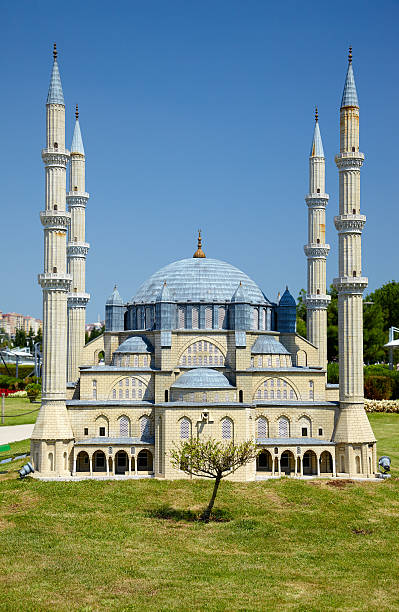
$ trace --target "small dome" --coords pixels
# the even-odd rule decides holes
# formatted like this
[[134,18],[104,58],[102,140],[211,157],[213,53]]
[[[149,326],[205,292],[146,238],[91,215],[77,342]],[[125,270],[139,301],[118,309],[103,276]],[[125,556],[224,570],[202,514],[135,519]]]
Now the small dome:
[[286,289],[279,302],[279,306],[292,307],[296,307],[296,303],[295,300],[289,291],[287,285]]
[[199,367],[184,373],[170,386],[173,388],[178,388],[195,389],[199,388],[206,389],[218,389],[222,388],[229,389],[233,388],[228,379],[220,372],[212,369]]
[[132,336],[127,339],[116,349],[115,353],[152,353],[153,349],[151,345],[148,341],[144,336]]
[[289,351],[278,341],[274,337],[270,336],[262,335],[257,338],[251,350],[251,354],[270,354],[268,355],[277,354],[281,354],[290,355]]
[[107,305],[123,305],[123,301],[119,293],[116,284],[113,291],[113,292],[109,297],[106,302]]

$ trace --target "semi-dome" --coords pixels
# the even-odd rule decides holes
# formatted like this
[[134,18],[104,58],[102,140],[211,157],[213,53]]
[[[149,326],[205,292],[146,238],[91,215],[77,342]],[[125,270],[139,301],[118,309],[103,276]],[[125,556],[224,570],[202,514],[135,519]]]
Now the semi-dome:
[[214,303],[230,302],[240,283],[247,300],[252,304],[262,305],[270,303],[261,290],[252,279],[239,269],[226,262],[206,257],[185,259],[174,262],[159,270],[143,283],[131,301],[135,304],[144,304],[155,303],[165,282],[171,297],[178,303]]
[[222,388],[227,389],[232,389],[233,387],[227,378],[219,371],[208,368],[200,367],[183,373],[171,386],[173,388],[200,389],[218,389]]
[[257,338],[251,350],[251,354],[266,354],[270,355],[277,354],[290,355],[289,351],[278,341],[272,336],[262,335]]
[[115,353],[131,353],[135,354],[140,353],[149,353],[153,352],[152,346],[144,336],[131,336],[123,342],[121,344],[116,350]]

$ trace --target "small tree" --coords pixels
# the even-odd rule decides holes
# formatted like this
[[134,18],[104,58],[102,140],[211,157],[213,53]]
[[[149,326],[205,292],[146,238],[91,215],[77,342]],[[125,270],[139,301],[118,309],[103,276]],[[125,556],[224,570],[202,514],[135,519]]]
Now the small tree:
[[247,441],[236,445],[232,442],[228,443],[222,443],[212,439],[204,441],[192,437],[189,441],[184,442],[172,449],[171,454],[171,462],[174,467],[182,470],[186,473],[192,475],[215,479],[213,491],[209,504],[202,514],[201,519],[205,522],[209,522],[210,516],[214,505],[220,482],[223,478],[233,473],[240,467],[244,466],[255,459],[259,452],[253,441]]

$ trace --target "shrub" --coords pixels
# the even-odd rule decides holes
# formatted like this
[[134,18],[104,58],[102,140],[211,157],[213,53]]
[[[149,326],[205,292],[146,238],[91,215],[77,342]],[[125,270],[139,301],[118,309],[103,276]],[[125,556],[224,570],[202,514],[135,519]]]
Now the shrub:
[[39,384],[35,383],[31,383],[26,386],[26,392],[31,402],[32,402],[37,398],[41,391],[41,388]]
[[331,362],[333,363],[328,363],[327,368],[327,382],[331,384],[338,384],[339,382],[339,366],[338,362]]
[[383,376],[373,375],[367,377],[364,382],[365,396],[369,399],[381,400],[385,399],[388,400],[391,398],[393,389],[393,383],[392,379],[388,376]]

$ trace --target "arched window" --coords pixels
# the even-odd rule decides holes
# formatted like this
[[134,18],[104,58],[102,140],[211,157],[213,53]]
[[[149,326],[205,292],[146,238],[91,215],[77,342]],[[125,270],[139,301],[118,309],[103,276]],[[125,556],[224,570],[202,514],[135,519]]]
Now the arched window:
[[180,329],[184,329],[185,327],[185,308],[181,307],[179,307],[178,310],[178,328]]
[[[287,399],[289,389],[289,398],[293,400],[298,400],[298,397],[294,389],[287,382],[287,381],[278,377],[274,377],[264,380],[259,389],[262,390],[263,388],[263,395],[264,399],[270,398],[271,399],[280,399],[282,398]],[[260,397],[257,389],[254,394],[254,398]],[[283,393],[281,393],[281,386],[283,389]],[[275,391],[276,386],[277,390]]]
[[287,418],[285,417],[280,417],[278,421],[278,433],[279,437],[289,437],[289,422]]
[[252,312],[252,329],[257,330],[259,329],[259,310],[256,308],[254,308]]
[[210,307],[206,307],[205,310],[205,325],[206,329],[212,329],[212,322],[213,316],[212,310],[214,310]]
[[233,424],[231,419],[227,417],[222,420],[221,426],[222,434],[222,439],[227,440],[231,440],[233,436]]
[[[180,357],[180,364],[183,365],[224,365],[224,357],[223,355],[217,346],[208,341],[198,341],[188,346],[184,352]],[[193,355],[193,358],[190,356]]]
[[181,419],[180,424],[180,438],[183,439],[188,439],[190,438],[191,430],[191,424],[189,420],[189,419],[185,418],[185,417]]
[[257,420],[257,437],[260,438],[264,438],[268,437],[268,425],[267,420],[263,417],[259,417]]
[[119,421],[120,427],[120,437],[129,437],[130,429],[129,425],[130,425],[128,417],[124,416],[122,416]]
[[261,312],[262,314],[261,328],[262,330],[266,330],[266,309],[264,308],[263,307]]
[[225,325],[226,310],[225,307],[219,307],[218,310],[218,327],[219,329],[223,329]]
[[309,382],[309,399],[314,400],[314,383],[311,379]]
[[312,434],[311,421],[308,417],[304,416],[299,419],[299,432],[301,436],[306,437],[312,437]]
[[140,428],[141,438],[143,439],[147,439],[151,437],[151,421],[149,417],[147,416],[142,416],[140,420]]
[[199,311],[198,307],[193,307],[192,310],[192,329],[198,329],[199,327]]

